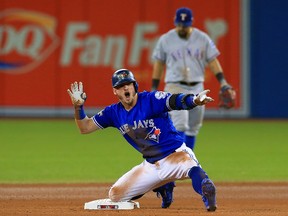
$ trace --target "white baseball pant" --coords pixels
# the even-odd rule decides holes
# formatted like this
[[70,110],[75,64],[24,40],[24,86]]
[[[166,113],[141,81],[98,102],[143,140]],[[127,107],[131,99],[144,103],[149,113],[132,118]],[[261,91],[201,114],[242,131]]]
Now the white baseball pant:
[[134,167],[116,181],[109,191],[109,197],[112,201],[116,202],[121,201],[128,201],[135,197],[146,193],[169,182],[181,179],[187,179],[189,178],[188,174],[191,168],[195,166],[200,166],[192,150],[183,143],[175,152],[153,164],[150,163],[145,160],[140,164]]

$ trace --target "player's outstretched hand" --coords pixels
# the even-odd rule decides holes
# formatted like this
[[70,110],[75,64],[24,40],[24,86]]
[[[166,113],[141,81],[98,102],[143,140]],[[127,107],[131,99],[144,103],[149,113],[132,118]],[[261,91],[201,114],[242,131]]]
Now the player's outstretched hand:
[[67,89],[68,94],[69,94],[73,105],[75,106],[79,106],[83,105],[86,99],[86,94],[87,93],[83,92],[83,86],[82,82],[79,82],[79,85],[78,82],[73,82],[75,83],[71,83],[71,90],[69,89]]
[[204,105],[210,102],[214,101],[214,99],[210,97],[209,98],[206,94],[210,92],[210,90],[205,90],[199,93],[199,94],[195,96],[193,102],[197,105],[202,106],[200,105]]

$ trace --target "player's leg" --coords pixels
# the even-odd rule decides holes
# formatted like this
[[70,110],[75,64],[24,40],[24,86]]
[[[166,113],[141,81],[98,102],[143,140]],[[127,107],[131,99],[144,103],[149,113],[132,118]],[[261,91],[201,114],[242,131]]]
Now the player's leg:
[[[185,132],[188,128],[188,111],[186,110],[182,110],[184,111],[172,111],[169,113],[172,120],[173,124],[178,132],[183,138],[184,141],[185,139]],[[171,204],[173,201],[173,191],[175,186],[175,182],[170,182],[161,187],[154,190],[154,192],[157,192],[157,194],[160,194],[162,198],[162,208],[168,208]]]
[[[161,171],[159,175],[160,179],[182,179],[189,178],[192,180],[192,184],[193,188],[196,192],[202,196],[202,199],[208,211],[215,211],[217,206],[216,205],[216,190],[215,186],[204,170],[201,167],[193,151],[184,144],[174,153],[165,158],[163,163],[163,167],[161,167]],[[179,161],[176,164],[175,161]],[[171,177],[171,172],[173,174]]]
[[189,176],[192,180],[192,185],[195,191],[202,196],[202,199],[204,203],[207,210],[210,211],[215,211],[217,207],[216,202],[216,188],[214,184],[203,169],[199,166],[195,166],[193,167],[192,167],[188,174]]
[[[170,180],[174,180],[184,178],[188,176],[183,177],[183,172],[181,166],[182,166],[180,162],[179,163],[175,163],[175,161],[178,161],[177,158],[182,162],[185,161],[190,164],[188,165],[187,166],[187,171],[192,165],[196,165],[198,163],[195,161],[191,161],[189,157],[186,152],[176,152],[174,153],[173,153],[167,157],[157,162],[157,164],[159,172],[159,176],[162,181],[160,188],[159,185],[152,191],[157,192],[157,196],[159,197],[159,194],[162,198],[162,208],[166,208],[170,207],[170,206],[173,201],[173,193],[175,185],[175,182]],[[163,185],[161,185],[165,182],[169,182]],[[173,173],[173,175],[170,174]],[[190,150],[192,153],[191,149]],[[184,156],[185,158],[182,157]]]
[[[188,128],[189,129],[185,130],[185,134],[184,139],[187,146],[193,150],[194,150],[196,140],[196,136],[197,136],[200,129],[202,125],[202,123],[204,116],[205,106],[198,106],[193,109],[188,111],[188,120],[187,118],[188,124]],[[187,89],[185,93],[196,94],[203,91],[204,90],[204,86],[203,83],[198,83],[197,85],[189,87],[189,89]]]
[[[169,112],[169,114],[173,123],[173,124],[178,132],[183,138],[184,141],[185,139],[185,131],[189,128],[188,123],[188,111],[184,110],[180,111],[173,111]],[[173,201],[173,191],[175,186],[175,182],[168,182],[168,183],[160,187],[153,190],[155,192],[157,192],[157,195],[161,194],[162,200],[162,208],[168,208],[171,204]],[[179,84],[167,83],[164,90],[173,93],[177,93],[184,92],[187,91],[183,89]]]
[[188,123],[189,116],[188,114],[188,110],[182,110],[180,111],[173,111],[169,112],[170,116],[174,126],[180,135],[185,139],[185,131],[189,128]]
[[[183,110],[179,111],[173,111],[169,112],[170,116],[174,126],[180,135],[185,139],[185,131],[189,128],[188,121],[188,111],[186,110]],[[186,89],[184,89],[182,85],[174,83],[167,83],[165,86],[164,91],[165,91],[176,94],[179,93],[188,93],[190,92]]]
[[142,196],[149,191],[155,188],[161,181],[158,176],[157,171],[157,167],[153,164],[151,164],[146,161],[134,167],[117,180],[109,190],[109,198],[114,202],[134,200]]
[[175,185],[175,182],[173,181],[171,182],[169,182],[161,186],[154,189],[154,190],[152,191],[157,193],[157,197],[162,197],[162,202],[161,206],[162,208],[166,208],[170,207],[170,206],[173,201],[173,193]]
[[194,150],[196,140],[196,136],[195,135],[189,136],[191,135],[186,135],[185,133],[184,139],[185,137],[185,142],[189,148],[192,148],[190,149]]
[[185,142],[187,146],[193,150],[194,150],[196,138],[197,134],[198,136],[199,131],[202,126],[202,124],[204,116],[205,107],[203,106],[198,106],[193,109],[188,111],[189,115],[188,120],[188,130],[186,130],[185,135]]
[[216,188],[214,184],[207,174],[202,168],[195,155],[193,151],[187,150],[187,153],[188,151],[190,156],[194,161],[198,161],[196,165],[192,165],[190,171],[189,169],[188,175],[192,181],[192,185],[194,190],[199,194],[200,194],[207,210],[210,211],[215,211],[217,207],[216,202]]

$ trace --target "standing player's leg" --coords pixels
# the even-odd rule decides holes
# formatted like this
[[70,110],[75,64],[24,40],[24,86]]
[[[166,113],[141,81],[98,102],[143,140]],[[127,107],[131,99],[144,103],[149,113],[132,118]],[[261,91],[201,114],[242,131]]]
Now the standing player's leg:
[[[177,111],[179,110],[175,111],[173,111],[169,112],[169,114],[173,123],[174,126],[180,135],[183,137],[183,138],[185,142],[185,131],[189,128],[188,121],[188,111],[186,110]],[[169,92],[174,94],[181,93],[189,93],[189,89],[184,89],[182,85],[173,83],[166,83],[164,90],[164,91]]]
[[194,150],[196,138],[197,134],[198,136],[199,131],[202,126],[202,124],[204,116],[205,107],[203,106],[198,106],[193,109],[188,111],[189,115],[188,120],[189,129],[185,131],[185,142],[187,146],[193,150]]
[[[193,109],[188,111],[188,128],[185,132],[185,142],[187,146],[193,150],[194,150],[196,140],[196,136],[197,136],[202,125],[203,119],[204,118],[205,106],[198,106]],[[189,92],[190,94],[194,94],[194,95],[204,90],[204,86],[203,83],[198,83],[197,85],[190,87]]]
[[[183,138],[183,139],[185,143],[185,132],[188,128],[188,111],[186,110],[183,110],[179,111],[173,111],[169,112],[170,116],[172,120],[173,124],[178,132]],[[162,208],[168,208],[171,204],[173,201],[173,191],[175,186],[175,182],[170,182],[161,187],[154,190],[154,192],[157,192],[157,194],[160,194],[162,198]]]
[[173,123],[174,126],[180,135],[183,137],[183,138],[185,142],[185,131],[187,131],[189,127],[188,124],[189,115],[188,112],[190,111],[186,110],[177,111],[179,110],[175,111],[173,111],[169,112],[169,114]]
[[[174,126],[178,132],[183,138],[183,139],[185,143],[185,131],[189,128],[188,123],[188,111],[184,110],[180,110],[182,111],[173,111],[169,112],[172,121]],[[175,182],[170,182],[160,187],[153,190],[155,192],[156,192],[158,196],[160,194],[162,198],[162,208],[168,208],[171,204],[173,201],[173,191],[175,186]],[[174,93],[178,93],[188,91],[184,89],[178,84],[171,83],[167,83],[164,90],[168,92]]]

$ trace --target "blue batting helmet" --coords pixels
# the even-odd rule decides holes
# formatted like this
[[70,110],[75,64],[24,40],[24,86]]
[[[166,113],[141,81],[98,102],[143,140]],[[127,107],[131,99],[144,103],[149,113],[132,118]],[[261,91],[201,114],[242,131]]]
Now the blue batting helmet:
[[139,91],[138,90],[138,84],[132,72],[126,69],[120,69],[116,71],[115,71],[112,77],[112,87],[115,88],[122,86],[120,85],[128,84],[133,82],[135,88],[135,92]]

